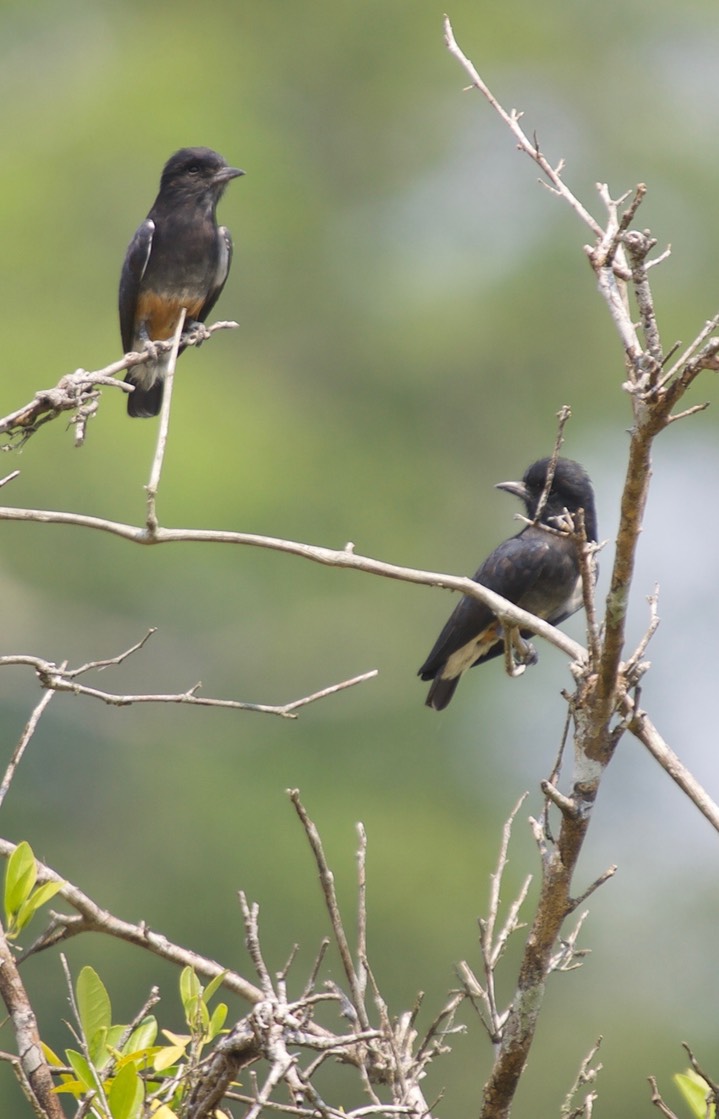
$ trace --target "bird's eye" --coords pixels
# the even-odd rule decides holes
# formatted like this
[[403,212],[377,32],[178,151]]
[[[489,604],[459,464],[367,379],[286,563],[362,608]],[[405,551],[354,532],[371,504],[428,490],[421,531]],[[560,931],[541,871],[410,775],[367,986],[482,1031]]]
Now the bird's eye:
[[198,164],[194,163],[187,167],[188,174],[195,175],[199,174],[200,168]]

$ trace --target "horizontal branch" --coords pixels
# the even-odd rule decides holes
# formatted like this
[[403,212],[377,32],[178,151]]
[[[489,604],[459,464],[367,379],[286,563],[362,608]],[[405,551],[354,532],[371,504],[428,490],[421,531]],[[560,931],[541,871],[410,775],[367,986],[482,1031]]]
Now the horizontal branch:
[[[115,917],[49,867],[36,860],[38,885],[50,882],[61,884],[56,897],[61,897],[80,915],[76,917],[54,914],[52,927],[22,955],[21,959],[86,931],[102,932],[147,950],[182,967],[191,966],[200,976],[210,979],[222,975],[222,986],[254,1004],[262,999],[262,992],[237,973],[227,969],[218,963],[173,943],[161,934],[155,932],[143,923],[135,925]],[[0,837],[0,856],[8,858],[16,851],[16,845]]]
[[[132,387],[116,379],[117,374],[148,361],[152,355],[147,351],[127,353],[120,359],[97,371],[78,370],[63,376],[53,388],[38,391],[31,401],[0,419],[0,435],[7,439],[2,449],[22,446],[41,426],[65,412],[72,411],[78,413],[71,423],[77,422],[76,444],[81,443],[87,421],[97,409],[98,395],[95,390],[99,387],[113,387],[129,394]],[[234,321],[219,321],[207,327],[199,323],[182,337],[182,345],[186,347],[198,345],[219,330],[238,328]],[[169,352],[173,342],[154,342],[155,352]]]
[[[276,715],[286,718],[295,719],[299,709],[325,697],[376,677],[378,672],[373,670],[329,686],[311,694],[281,705],[269,705],[199,696],[195,693],[202,686],[199,682],[183,693],[154,694],[118,694],[87,686],[77,681],[78,670],[68,670],[65,665],[59,665],[36,656],[23,654],[12,654],[0,657],[0,667],[23,666],[33,668],[42,687],[50,693],[61,692],[98,699],[108,705],[120,707],[143,703],[175,703],[197,706],[250,711]],[[88,671],[96,665],[83,666],[82,671]],[[103,662],[102,667],[113,662]]]
[[504,622],[529,631],[546,640],[576,662],[585,663],[588,655],[583,647],[554,626],[517,606],[470,578],[399,566],[356,554],[352,543],[339,550],[283,539],[254,534],[219,530],[150,528],[70,512],[0,507],[0,521],[15,521],[28,523],[72,525],[109,533],[134,543],[144,545],[179,543],[217,543],[262,548],[297,556],[325,566],[352,570],[400,581],[458,591],[485,604]]

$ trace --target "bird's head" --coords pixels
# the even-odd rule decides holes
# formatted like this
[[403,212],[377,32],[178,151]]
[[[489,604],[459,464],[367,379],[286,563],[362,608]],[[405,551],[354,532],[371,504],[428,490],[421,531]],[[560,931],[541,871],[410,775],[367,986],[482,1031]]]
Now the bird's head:
[[202,147],[182,148],[174,153],[166,163],[161,177],[160,192],[167,195],[176,193],[206,198],[216,204],[230,180],[245,174],[243,170],[228,165],[221,155],[212,149]]
[[[584,510],[585,527],[588,540],[596,542],[598,531],[593,489],[588,475],[580,464],[570,459],[558,458],[549,492],[540,520],[544,523],[552,524],[552,518],[560,517],[565,510],[574,515],[580,508]],[[525,473],[521,482],[501,482],[495,487],[514,494],[524,502],[529,520],[535,519],[540,500],[546,485],[550,459],[544,458],[532,464]]]

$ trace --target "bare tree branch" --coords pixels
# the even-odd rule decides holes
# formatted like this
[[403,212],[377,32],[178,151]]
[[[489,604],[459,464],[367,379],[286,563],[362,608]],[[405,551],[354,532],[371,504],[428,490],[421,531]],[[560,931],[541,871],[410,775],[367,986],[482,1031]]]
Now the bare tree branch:
[[693,1071],[707,1084],[709,1097],[707,1102],[714,1105],[715,1110],[719,1103],[719,1084],[709,1076],[699,1062],[688,1043],[682,1041],[682,1045],[686,1052],[691,1064]]
[[[0,420],[0,436],[6,439],[0,450],[20,449],[41,426],[66,412],[75,412],[69,423],[76,425],[76,445],[81,445],[84,439],[87,421],[96,413],[100,396],[97,387],[110,387],[129,394],[132,386],[116,379],[116,374],[148,361],[151,355],[147,352],[130,352],[120,359],[97,371],[91,372],[79,369],[62,377],[54,388],[38,391],[32,400]],[[230,321],[219,321],[199,332],[190,331],[182,339],[183,346],[197,345],[219,330],[238,328],[238,323]],[[172,349],[173,341],[153,343],[157,352],[167,352]]]
[[16,1069],[20,1082],[36,1113],[42,1119],[66,1119],[58,1097],[55,1093],[51,1073],[45,1058],[34,1012],[3,930],[0,924],[0,995],[11,1019],[17,1044],[18,1062]]
[[36,706],[32,713],[8,764],[0,786],[0,806],[2,805],[18,766],[26,748],[36,729],[41,717],[54,695],[54,691],[47,691]]
[[601,237],[603,232],[600,226],[564,183],[561,177],[562,163],[554,168],[539,150],[536,141],[532,143],[525,134],[519,124],[522,114],[516,110],[506,112],[482,79],[471,61],[466,57],[457,44],[449,18],[445,16],[444,25],[445,42],[449,51],[458,61],[468,74],[474,87],[480,91],[512,132],[517,141],[517,147],[537,163],[555,193],[564,198],[597,237]]
[[458,969],[466,992],[472,1000],[481,1004],[480,1017],[494,1045],[500,1042],[509,1011],[499,1009],[496,993],[496,971],[511,936],[525,926],[519,920],[519,913],[525,900],[533,877],[528,875],[510,906],[502,927],[497,931],[503,878],[509,861],[509,847],[513,823],[528,794],[524,793],[515,805],[504,825],[496,868],[490,877],[490,890],[486,916],[479,919],[480,938],[479,943],[483,969],[484,983],[480,982],[467,963],[463,961]]
[[220,543],[262,548],[294,555],[322,565],[367,573],[401,581],[459,591],[484,603],[504,622],[532,632],[548,641],[574,661],[586,659],[586,651],[563,632],[515,605],[469,578],[403,567],[356,554],[351,543],[339,550],[278,538],[246,533],[218,530],[159,528],[151,535],[146,528],[87,515],[56,511],[0,507],[0,521],[15,521],[25,523],[74,525],[112,534],[141,545],[156,545],[176,543]]
[[[535,161],[555,193],[563,198],[594,234],[595,244],[585,249],[597,277],[599,289],[622,342],[628,378],[624,386],[630,397],[633,420],[617,542],[602,627],[592,621],[588,655],[574,662],[577,690],[569,699],[575,732],[575,766],[571,796],[566,796],[547,781],[543,789],[562,813],[557,841],[535,820],[535,831],[542,855],[542,884],[536,913],[527,939],[515,993],[484,1094],[480,1119],[507,1119],[532,1044],[547,978],[556,960],[556,943],[565,918],[576,904],[571,897],[572,880],[602,776],[626,727],[657,754],[662,753],[645,717],[635,716],[628,694],[646,665],[636,656],[623,663],[627,607],[650,480],[652,440],[677,417],[676,405],[701,370],[718,365],[719,340],[707,338],[717,324],[702,328],[694,342],[668,373],[648,277],[649,257],[657,242],[648,232],[629,229],[646,191],[641,183],[624,214],[618,212],[628,195],[615,201],[604,184],[598,188],[608,216],[603,230],[565,185],[561,177],[562,164],[554,169],[535,142],[531,144],[519,125],[519,113],[506,113],[456,42],[449,20],[445,20],[445,41],[450,51],[507,125],[523,151]],[[714,805],[695,789],[688,793],[716,828],[719,819]],[[628,282],[639,312],[639,333],[630,313]],[[692,784],[682,776],[682,788],[688,791]]]
[[[262,998],[262,992],[238,974],[196,952],[174,944],[161,934],[153,931],[144,924],[132,924],[115,917],[96,903],[87,895],[48,866],[36,859],[38,885],[51,882],[61,885],[56,896],[63,898],[75,911],[77,915],[53,913],[47,930],[19,957],[22,961],[39,952],[63,942],[78,934],[86,932],[99,932],[112,936],[146,950],[182,967],[190,966],[199,976],[212,979],[222,974],[222,986],[254,1004]],[[0,837],[0,857],[9,858],[16,849],[16,845]]]
[[678,1119],[675,1113],[666,1105],[659,1092],[655,1077],[649,1076],[648,1081],[652,1090],[651,1101],[666,1119]]
[[332,930],[352,996],[353,1005],[357,1020],[363,1030],[369,1029],[369,1022],[364,1002],[364,986],[355,968],[344,928],[334,887],[334,877],[329,868],[317,828],[307,813],[300,799],[299,789],[288,790],[291,800],[307,835],[317,866]]
[[[145,703],[176,703],[196,706],[243,710],[275,715],[295,720],[299,709],[326,697],[376,677],[379,670],[373,670],[329,686],[304,697],[279,705],[265,705],[236,700],[229,700],[198,696],[199,682],[184,692],[161,694],[144,693],[132,694],[117,694],[79,683],[76,677],[90,670],[101,669],[120,663],[143,646],[150,635],[156,631],[151,630],[143,640],[115,658],[89,663],[74,669],[68,669],[66,662],[60,665],[36,656],[21,654],[12,654],[0,657],[0,667],[23,666],[33,668],[41,687],[51,693],[60,692],[97,699],[109,705],[119,707]],[[16,751],[22,753],[47,703],[36,708]],[[4,796],[5,780],[0,787],[0,805]]]
[[623,698],[623,703],[628,712],[626,727],[647,749],[717,831],[719,831],[719,807],[664,740],[645,712],[634,709],[634,701],[627,694]]
[[169,362],[164,376],[163,395],[155,456],[153,460],[149,482],[146,488],[147,496],[147,507],[146,524],[149,532],[153,533],[158,527],[158,521],[156,513],[156,502],[168,436],[171,404],[175,371],[181,337],[186,315],[186,309],[182,307],[172,341]]
[[593,1064],[600,1047],[602,1038],[600,1037],[581,1063],[577,1076],[564,1101],[560,1113],[561,1119],[591,1119],[593,1105],[598,1095],[593,1091],[589,1092],[580,1106],[576,1106],[574,1102],[576,1096],[585,1086],[594,1084],[599,1073],[603,1067],[601,1063]]

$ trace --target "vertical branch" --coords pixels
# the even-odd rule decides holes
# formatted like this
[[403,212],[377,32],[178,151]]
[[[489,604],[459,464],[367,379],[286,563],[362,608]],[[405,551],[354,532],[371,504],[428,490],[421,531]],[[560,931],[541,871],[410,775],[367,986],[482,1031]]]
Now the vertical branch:
[[59,1100],[55,1093],[51,1073],[44,1056],[34,1012],[15,963],[3,930],[0,925],[0,996],[6,1007],[14,1028],[20,1065],[23,1076],[23,1083],[29,1085],[33,1097],[31,1101],[37,1113],[48,1119],[66,1119]]
[[358,878],[357,953],[358,963],[357,967],[358,985],[363,1001],[366,993],[368,965],[367,948],[367,912],[366,871],[367,841],[366,832],[363,824],[359,822],[357,829],[359,838],[358,859]]
[[303,825],[315,858],[333,932],[348,983],[350,987],[353,1003],[360,1026],[364,1030],[369,1029],[369,1022],[363,996],[364,983],[357,974],[342,920],[334,884],[334,876],[328,865],[319,833],[315,825],[308,815],[300,799],[299,790],[289,790],[290,798]]
[[[520,114],[506,112],[487,88],[469,59],[461,53],[448,20],[444,21],[446,45],[518,140],[519,146],[540,168],[554,192],[562,197],[594,234],[596,244],[586,250],[624,347],[634,419],[618,540],[606,606],[603,641],[594,620],[590,620],[591,665],[579,675],[576,695],[570,700],[575,729],[575,765],[573,793],[569,798],[554,791],[553,800],[561,812],[561,825],[556,844],[538,824],[535,830],[542,857],[542,879],[539,899],[521,962],[516,992],[497,1047],[494,1065],[484,1093],[481,1119],[507,1119],[532,1044],[555,948],[564,920],[575,906],[570,886],[590,821],[590,812],[603,774],[621,734],[623,720],[613,732],[611,723],[627,692],[620,659],[624,648],[627,605],[650,476],[652,439],[667,424],[665,401],[653,405],[646,391],[656,385],[661,369],[661,345],[646,273],[646,257],[654,242],[646,235],[628,234],[627,229],[645,192],[640,186],[627,211],[619,218],[619,202],[612,200],[606,187],[600,187],[600,195],[607,208],[607,229],[601,228],[561,180],[562,162],[553,169],[535,141],[532,145],[518,124]],[[629,311],[626,281],[632,280],[648,352],[641,345]],[[631,271],[626,268],[626,247],[631,258]],[[584,573],[586,594],[589,572]]]
[[182,308],[173,339],[173,343],[164,383],[163,397],[156,450],[152,465],[150,479],[146,488],[147,496],[147,510],[146,523],[150,535],[155,535],[159,523],[156,514],[156,500],[167,441],[175,368],[178,355],[180,340],[186,316],[186,309]]

